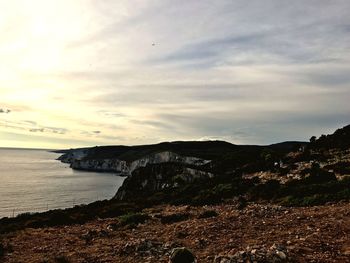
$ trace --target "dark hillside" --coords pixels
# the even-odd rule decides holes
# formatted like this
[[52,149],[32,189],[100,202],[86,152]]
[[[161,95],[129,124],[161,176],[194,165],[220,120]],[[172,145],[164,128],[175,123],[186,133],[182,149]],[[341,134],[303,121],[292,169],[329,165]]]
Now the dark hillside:
[[178,141],[176,142],[165,142],[157,144],[150,145],[128,146],[103,146],[90,148],[89,155],[84,159],[100,159],[117,158],[121,160],[129,161],[133,161],[148,155],[160,152],[166,151],[170,151],[181,155],[197,157],[205,159],[212,159],[217,157],[223,153],[229,151],[235,150],[238,146],[232,144],[227,142],[221,141],[207,141],[203,142],[199,141]]
[[345,149],[350,148],[350,125],[349,125],[337,130],[332,134],[328,135],[322,135],[317,139],[315,139],[315,137],[311,138],[311,143],[310,145],[311,149],[330,149],[334,148]]

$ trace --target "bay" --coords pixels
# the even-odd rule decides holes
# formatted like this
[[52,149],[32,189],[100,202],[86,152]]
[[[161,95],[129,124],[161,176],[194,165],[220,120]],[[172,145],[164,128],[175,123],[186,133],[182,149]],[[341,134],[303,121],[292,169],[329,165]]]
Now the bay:
[[112,198],[122,184],[125,178],[111,173],[101,173],[82,171],[77,171],[69,168],[69,164],[65,164],[55,160],[61,155],[45,150],[19,149],[0,148],[0,217],[10,217],[21,213],[32,212],[38,212],[60,208],[66,208],[81,204],[86,204],[94,201],[108,199]]

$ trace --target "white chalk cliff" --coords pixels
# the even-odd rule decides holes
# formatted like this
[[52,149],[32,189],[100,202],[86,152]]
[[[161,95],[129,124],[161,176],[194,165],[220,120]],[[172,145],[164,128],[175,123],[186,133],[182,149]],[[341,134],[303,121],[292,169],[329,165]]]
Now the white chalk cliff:
[[149,164],[156,164],[173,162],[174,163],[180,163],[190,165],[201,166],[207,164],[212,161],[194,157],[182,156],[170,151],[165,151],[152,154],[130,162],[116,158],[100,159],[87,159],[88,151],[87,149],[76,149],[78,150],[73,150],[63,155],[59,158],[62,162],[69,163],[71,168],[81,170],[87,170],[105,172],[114,172],[122,176],[126,176],[131,175],[132,172],[138,168],[147,166]]

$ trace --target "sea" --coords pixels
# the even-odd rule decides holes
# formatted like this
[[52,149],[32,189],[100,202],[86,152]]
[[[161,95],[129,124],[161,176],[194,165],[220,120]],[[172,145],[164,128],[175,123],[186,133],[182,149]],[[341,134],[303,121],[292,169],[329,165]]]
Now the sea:
[[60,155],[47,150],[25,149],[0,148],[0,218],[5,217],[12,217],[24,213],[42,212],[53,209],[69,208],[78,205],[90,203],[99,200],[109,199],[113,197],[125,179],[112,173],[100,173],[84,171],[79,171],[71,169],[69,165],[56,160]]

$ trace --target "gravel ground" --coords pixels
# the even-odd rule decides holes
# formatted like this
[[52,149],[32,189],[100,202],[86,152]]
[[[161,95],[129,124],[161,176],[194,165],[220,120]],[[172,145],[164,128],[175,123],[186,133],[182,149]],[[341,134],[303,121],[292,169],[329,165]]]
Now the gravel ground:
[[[180,206],[159,206],[143,211],[151,217],[145,223],[134,226],[120,226],[118,218],[92,221],[83,225],[37,229],[28,229],[0,237],[5,253],[0,262],[89,262],[93,263],[104,262],[168,262],[170,253],[173,248],[185,246],[195,254],[199,262],[222,262],[221,258],[231,258],[231,262],[235,262],[232,256],[238,252],[259,253],[274,250],[278,247],[283,248],[286,258],[280,262],[350,262],[350,202],[305,208],[288,208],[266,204],[250,204],[242,210],[237,209],[237,205],[232,201],[221,205],[200,207]],[[199,218],[202,213],[208,210],[213,210],[217,212],[217,216],[206,218]],[[167,220],[161,219],[170,215],[176,215]]]

